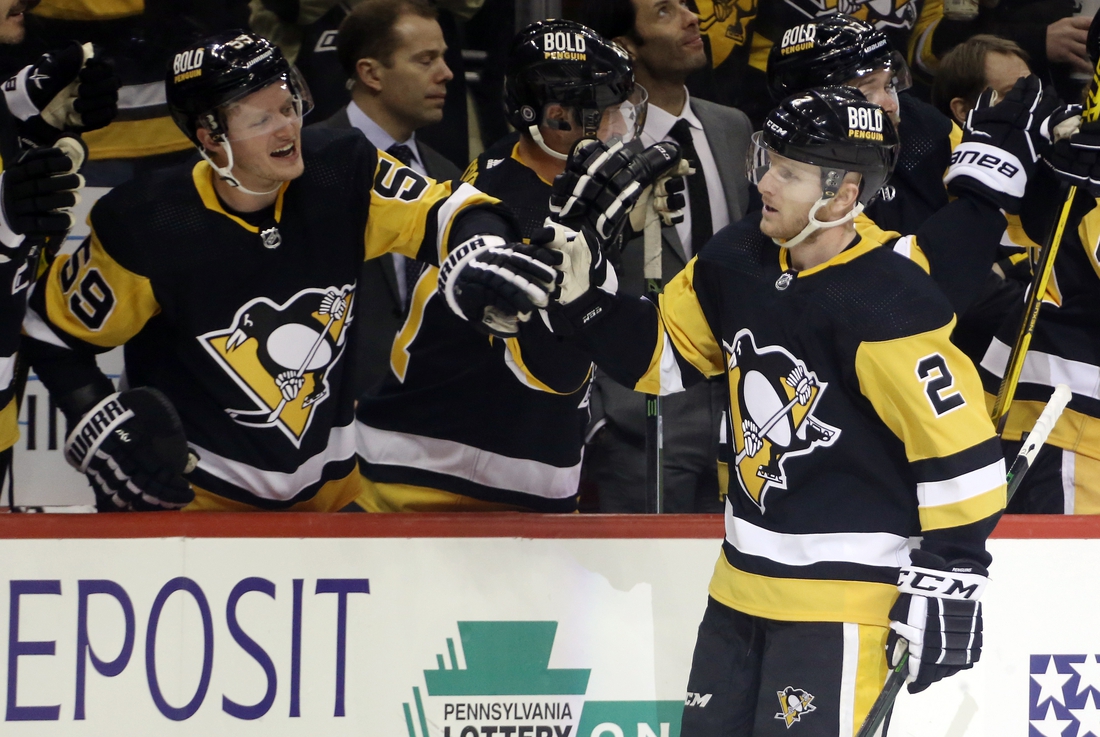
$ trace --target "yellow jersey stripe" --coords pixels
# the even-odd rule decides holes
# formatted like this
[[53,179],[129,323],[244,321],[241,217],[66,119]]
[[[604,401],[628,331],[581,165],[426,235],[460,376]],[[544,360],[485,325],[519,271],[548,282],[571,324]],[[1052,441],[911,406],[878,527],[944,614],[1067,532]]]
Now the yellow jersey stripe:
[[[205,207],[210,210],[221,214],[232,220],[245,229],[253,233],[259,233],[259,228],[249,223],[241,218],[226,211],[219,200],[213,183],[214,171],[208,162],[204,160],[195,164],[192,171],[192,178],[197,191]],[[275,204],[275,219],[277,223],[281,221],[285,193],[290,183],[285,181],[281,186]]]
[[888,613],[898,595],[896,585],[859,581],[778,578],[763,576],[742,571],[729,564],[724,553],[720,553],[709,587],[710,595],[724,605],[747,614],[782,621],[810,621],[851,622],[886,627],[889,623]]
[[89,149],[89,159],[94,161],[108,159],[145,157],[188,150],[193,147],[192,142],[183,134],[170,117],[165,116],[156,118],[120,121],[116,121],[104,128],[83,133],[82,137]]
[[13,396],[6,406],[0,412],[0,451],[6,450],[14,445],[18,440],[20,436],[18,425],[18,409],[15,397]]
[[918,512],[922,530],[926,532],[932,530],[952,528],[974,523],[987,518],[1003,510],[1006,504],[1006,484],[1002,483],[995,488],[962,501],[936,506],[920,506]]
[[415,286],[408,314],[392,345],[390,358],[391,368],[400,382],[404,383],[410,359],[409,348],[417,336],[423,323],[427,302],[437,290],[438,268],[429,266],[420,277]]
[[506,363],[520,381],[525,385],[536,390],[563,396],[573,394],[582,388],[586,386],[591,375],[591,367],[583,380],[576,388],[569,391],[557,391],[539,379],[527,366],[523,358],[520,340],[516,338],[507,338],[505,342],[507,354],[504,359]]

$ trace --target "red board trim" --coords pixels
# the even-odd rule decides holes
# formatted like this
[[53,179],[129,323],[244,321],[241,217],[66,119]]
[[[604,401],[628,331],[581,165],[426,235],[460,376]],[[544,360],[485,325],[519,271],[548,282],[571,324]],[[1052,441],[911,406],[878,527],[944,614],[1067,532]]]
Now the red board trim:
[[[0,539],[209,538],[371,538],[505,537],[543,539],[722,539],[723,521],[720,515],[542,515],[513,513],[443,514],[392,514],[386,515],[298,513],[135,513],[104,515],[34,514],[0,514]],[[1071,539],[1100,538],[1100,516],[1010,515],[1003,517],[992,537]]]

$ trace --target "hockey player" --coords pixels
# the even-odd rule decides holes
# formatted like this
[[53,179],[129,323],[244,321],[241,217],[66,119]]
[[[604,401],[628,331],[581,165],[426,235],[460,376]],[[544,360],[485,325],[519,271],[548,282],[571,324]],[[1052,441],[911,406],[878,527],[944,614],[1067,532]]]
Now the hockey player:
[[[274,45],[254,34],[242,31],[215,36],[178,53],[167,71],[168,107],[204,159],[195,165],[169,168],[117,188],[99,201],[90,215],[92,234],[71,257],[60,257],[34,287],[26,330],[35,340],[34,366],[72,425],[65,457],[90,478],[100,509],[341,509],[358,495],[351,371],[356,278],[361,260],[392,251],[445,266],[451,301],[464,318],[500,335],[516,332],[517,314],[543,304],[553,270],[507,246],[518,239],[493,199],[471,187],[434,183],[373,148],[358,132],[301,131],[302,118],[311,105],[307,87]],[[120,393],[94,366],[94,353],[125,344],[127,390]]]
[[[763,212],[721,230],[666,288],[658,303],[615,295],[606,262],[585,236],[554,244],[565,254],[558,316],[601,368],[640,392],[671,392],[708,376],[727,376],[735,455],[726,503],[726,537],[711,581],[687,690],[711,698],[688,701],[683,714],[683,737],[785,735],[795,721],[807,735],[851,735],[863,720],[905,638],[910,645],[910,690],[915,691],[976,662],[981,650],[981,593],[990,559],[984,545],[1005,504],[1005,468],[973,365],[948,341],[955,320],[950,306],[920,268],[853,228],[851,215],[886,182],[896,155],[898,139],[886,111],[847,88],[827,88],[790,97],[771,113],[754,140],[754,174],[764,202]],[[958,176],[982,176],[976,167]]]
[[[0,428],[0,491],[11,478],[10,467],[13,447],[19,435],[17,394],[21,371],[17,371],[20,328],[26,308],[27,288],[33,280],[41,245],[58,246],[74,220],[68,210],[76,204],[83,179],[76,173],[84,160],[84,150],[72,136],[107,125],[117,112],[117,91],[119,84],[109,65],[89,48],[75,43],[42,57],[5,82],[0,100],[0,152],[4,172],[0,177],[0,286]],[[24,13],[38,4],[36,0],[0,0],[0,44],[20,44],[24,39]],[[53,147],[63,135],[69,138],[60,148]]]
[[[554,335],[538,316],[522,324],[516,338],[486,340],[484,335],[457,321],[436,286],[438,270],[430,266],[418,280],[409,312],[391,351],[391,372],[376,391],[359,400],[357,412],[361,470],[367,480],[358,504],[369,511],[463,511],[508,509],[560,512],[576,511],[591,365],[586,355]],[[584,135],[610,142],[634,138],[646,112],[641,88],[635,86],[629,57],[620,49],[577,22],[558,20],[533,23],[517,35],[508,54],[504,99],[510,123],[520,132],[520,139],[502,158],[484,154],[469,165],[463,180],[502,200],[518,217],[521,236],[528,240],[541,231],[548,216],[552,179],[563,171],[568,152]]]
[[[1043,301],[1002,438],[1006,457],[1013,458],[1058,383],[1067,383],[1074,395],[1009,505],[1009,511],[1019,513],[1072,514],[1100,514],[1100,356],[1100,246],[1100,161],[1096,155],[1100,144],[1100,124],[1085,123],[1076,135],[1055,144],[1047,157],[1054,171],[1068,182],[1079,186],[1057,256],[1047,293]],[[1025,302],[1022,298],[1007,314],[979,367],[990,407],[995,401],[1024,313]]]

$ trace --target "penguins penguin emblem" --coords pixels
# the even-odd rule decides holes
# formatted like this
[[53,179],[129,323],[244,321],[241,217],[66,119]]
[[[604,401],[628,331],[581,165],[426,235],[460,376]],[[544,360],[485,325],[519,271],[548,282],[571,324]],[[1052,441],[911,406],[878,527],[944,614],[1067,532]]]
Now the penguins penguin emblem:
[[769,488],[787,488],[787,477],[783,466],[787,458],[808,453],[818,447],[832,445],[841,431],[821,421],[812,414],[827,386],[801,361],[780,346],[757,347],[751,331],[741,330],[726,348],[729,355],[729,377],[731,397],[731,426],[736,454],[735,474],[743,491],[764,511],[765,494]]
[[263,297],[252,300],[239,309],[230,327],[200,336],[200,342],[255,403],[255,407],[228,407],[226,412],[237,424],[254,427],[278,427],[297,444],[308,428],[314,409],[330,396],[329,374],[342,356],[351,319],[352,285],[336,288],[303,290],[281,305]]

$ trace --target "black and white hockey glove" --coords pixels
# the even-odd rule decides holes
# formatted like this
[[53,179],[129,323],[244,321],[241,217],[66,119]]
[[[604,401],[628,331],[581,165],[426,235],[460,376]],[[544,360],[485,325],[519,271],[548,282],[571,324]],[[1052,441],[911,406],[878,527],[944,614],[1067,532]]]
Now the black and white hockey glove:
[[534,310],[547,306],[550,294],[556,287],[557,273],[553,267],[558,258],[557,254],[534,240],[532,244],[508,243],[497,235],[480,235],[467,240],[452,251],[439,268],[438,288],[452,311],[461,318],[474,324],[479,330],[503,337],[511,337],[519,332],[519,322],[527,321]]
[[60,138],[55,147],[28,150],[0,175],[0,244],[9,248],[17,248],[22,244],[24,235],[31,238],[63,238],[75,221],[71,210],[80,201],[79,190],[84,186],[84,179],[77,171],[83,162],[85,151],[81,142],[71,137]]
[[1078,131],[1068,137],[1057,139],[1044,157],[1057,177],[1073,185],[1085,187],[1093,197],[1100,197],[1100,122],[1082,123]]
[[592,237],[590,229],[584,228],[580,233],[547,219],[545,231],[548,231],[545,246],[561,254],[561,262],[554,266],[561,275],[558,291],[554,295],[555,301],[562,306],[574,303],[593,289],[599,289],[610,294],[615,294],[618,288],[617,275],[600,246],[597,238]]
[[972,561],[958,561],[948,564],[939,556],[917,549],[911,552],[913,564],[901,570],[898,586],[900,594],[889,615],[891,632],[887,642],[887,654],[893,667],[899,662],[903,651],[899,641],[903,638],[908,642],[908,688],[911,693],[922,691],[934,682],[971,667],[980,657],[982,645],[982,611],[979,599],[988,581],[986,568]]
[[94,406],[74,427],[65,443],[64,454],[69,463],[87,476],[95,492],[98,511],[153,511],[181,509],[194,499],[194,492],[182,474],[192,471],[197,458],[189,451],[180,419],[170,401],[156,389],[144,387],[110,395]]
[[944,181],[952,195],[969,190],[1008,212],[1017,214],[1030,175],[1048,143],[1047,134],[1060,123],[1068,108],[1052,93],[1045,93],[1038,76],[1032,75],[1019,80],[1003,100],[998,101],[994,90],[988,89],[981,94],[975,106],[968,115],[962,141],[952,152],[950,165]]
[[36,62],[24,68],[2,85],[8,108],[19,121],[18,128],[23,146],[51,145],[63,132],[82,132],[104,128],[117,115],[120,80],[113,68],[91,44],[73,43],[63,48],[47,53]]
[[[554,220],[576,231],[588,230],[599,239],[601,247],[609,244],[621,233],[634,206],[647,190],[676,168],[681,161],[679,145],[664,141],[645,149],[618,141],[609,146],[596,139],[583,139],[574,146],[564,172],[556,177],[550,199],[550,209]],[[682,215],[685,204],[683,185],[664,185],[660,196],[669,224]]]

